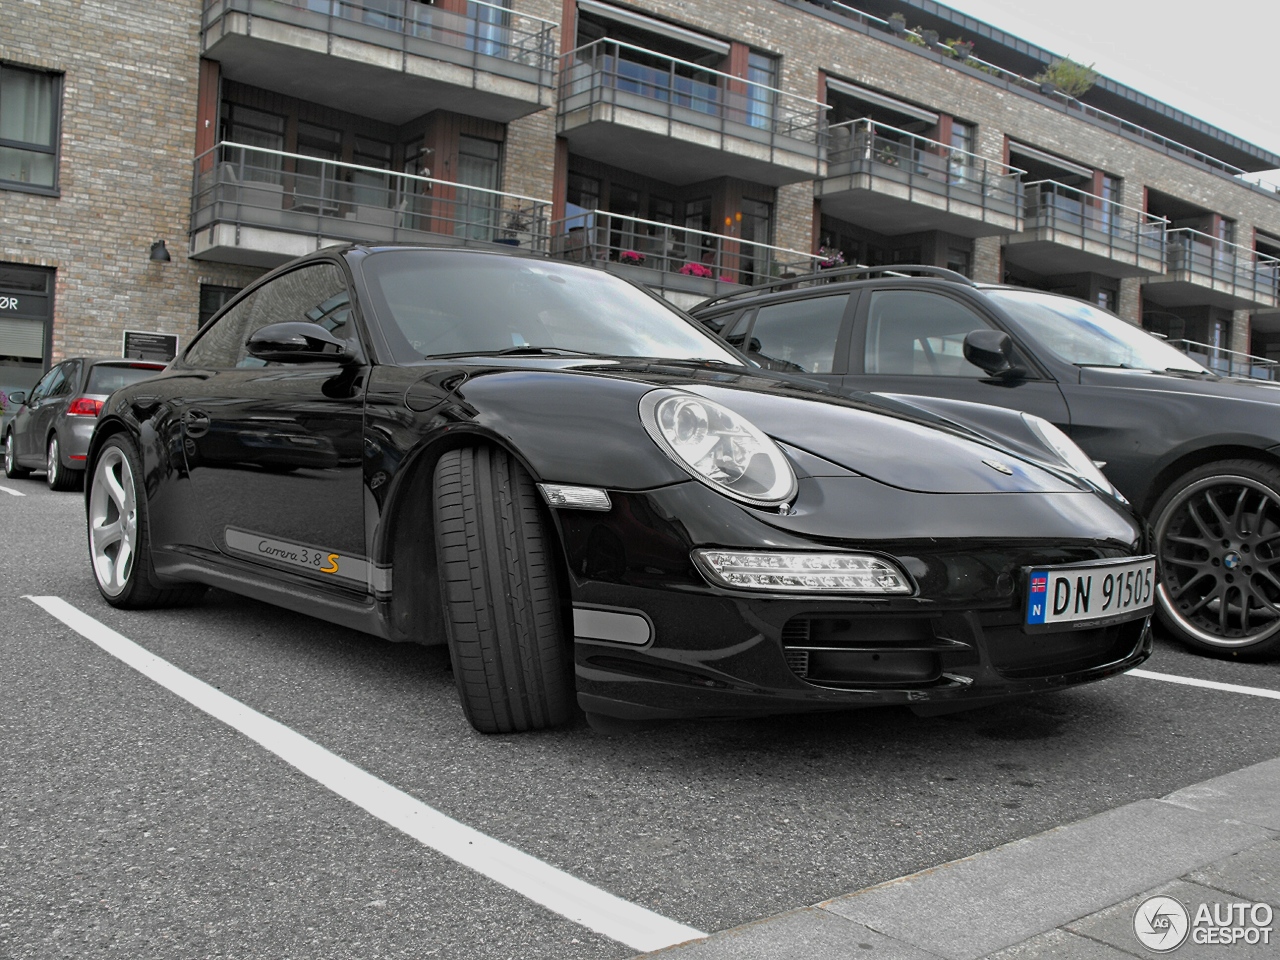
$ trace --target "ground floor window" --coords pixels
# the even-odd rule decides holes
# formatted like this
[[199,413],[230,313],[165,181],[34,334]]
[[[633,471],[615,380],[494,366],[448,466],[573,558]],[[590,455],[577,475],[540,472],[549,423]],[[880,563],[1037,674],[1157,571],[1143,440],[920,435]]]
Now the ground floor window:
[[30,391],[45,370],[52,314],[55,271],[51,269],[0,263],[0,400],[3,404],[5,417],[11,417],[14,412],[6,397],[15,390]]

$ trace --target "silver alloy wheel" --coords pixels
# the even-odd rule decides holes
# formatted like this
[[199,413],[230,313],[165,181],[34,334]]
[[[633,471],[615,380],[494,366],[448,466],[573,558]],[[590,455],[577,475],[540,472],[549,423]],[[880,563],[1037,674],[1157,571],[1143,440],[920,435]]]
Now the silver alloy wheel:
[[94,571],[101,588],[108,596],[119,596],[127,586],[133,571],[138,538],[137,525],[137,498],[134,477],[127,458],[119,447],[112,445],[107,447],[94,469],[89,505],[90,548]]
[[46,469],[49,486],[53,487],[57,481],[58,472],[60,468],[60,458],[57,437],[55,436],[50,439],[46,462]]
[[1207,646],[1231,650],[1260,643],[1280,631],[1280,500],[1272,488],[1244,475],[1208,476],[1180,490],[1158,517],[1154,533],[1161,569],[1157,598],[1163,613],[1181,629]]
[[14,453],[14,439],[11,431],[6,438],[5,449],[5,469],[7,474],[12,475],[15,471],[17,465]]

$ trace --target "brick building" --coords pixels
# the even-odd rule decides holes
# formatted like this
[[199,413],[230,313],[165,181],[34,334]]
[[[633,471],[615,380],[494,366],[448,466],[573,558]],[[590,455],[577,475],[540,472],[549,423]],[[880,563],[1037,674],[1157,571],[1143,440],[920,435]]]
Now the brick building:
[[926,0],[701,0],[436,0],[176,0],[162,5],[134,0],[0,0],[0,366],[0,389],[31,385],[50,361],[71,353],[120,354],[125,330],[176,335],[182,345],[222,302],[265,269],[320,246],[344,240],[511,244],[608,266],[686,304],[731,284],[757,283],[833,259],[871,264],[922,262],[951,267],[980,280],[1012,282],[1084,296],[1224,364],[1233,352],[1280,358],[1280,194],[1242,179],[1242,173],[1280,167],[1279,157],[1103,77],[1077,97],[1035,79],[1056,59],[1048,52]]

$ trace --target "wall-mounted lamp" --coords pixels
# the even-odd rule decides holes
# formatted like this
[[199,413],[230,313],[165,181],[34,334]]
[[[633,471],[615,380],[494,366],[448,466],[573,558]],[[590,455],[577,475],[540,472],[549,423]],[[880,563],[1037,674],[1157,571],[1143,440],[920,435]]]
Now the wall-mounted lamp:
[[171,257],[166,248],[164,240],[157,240],[151,244],[149,258],[151,261],[162,262],[171,262]]

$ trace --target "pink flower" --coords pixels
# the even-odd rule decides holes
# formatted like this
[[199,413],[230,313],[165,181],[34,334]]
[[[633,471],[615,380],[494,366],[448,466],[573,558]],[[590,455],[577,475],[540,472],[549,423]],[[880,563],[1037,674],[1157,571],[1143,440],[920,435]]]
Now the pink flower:
[[708,278],[712,277],[712,271],[706,266],[700,263],[695,262],[691,262],[684,265],[679,272],[684,275]]

